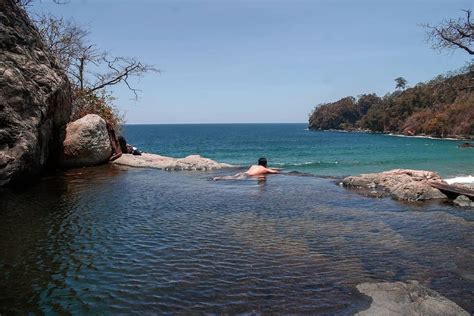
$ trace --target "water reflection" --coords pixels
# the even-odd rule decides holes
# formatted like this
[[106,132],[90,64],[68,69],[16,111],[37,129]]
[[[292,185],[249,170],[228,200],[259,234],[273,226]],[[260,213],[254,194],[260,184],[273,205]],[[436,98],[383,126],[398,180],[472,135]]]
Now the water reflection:
[[2,192],[1,207],[3,220],[0,224],[0,311],[75,313],[127,313],[206,312],[237,313],[258,312],[351,314],[368,306],[369,300],[354,289],[357,283],[369,281],[415,279],[443,294],[471,312],[474,308],[472,301],[474,264],[473,214],[444,205],[431,204],[415,208],[386,199],[367,199],[335,186],[332,180],[278,175],[251,181],[206,181],[209,175],[195,172],[172,173],[141,169],[122,170],[109,166],[76,170],[48,178],[27,192],[20,193]]

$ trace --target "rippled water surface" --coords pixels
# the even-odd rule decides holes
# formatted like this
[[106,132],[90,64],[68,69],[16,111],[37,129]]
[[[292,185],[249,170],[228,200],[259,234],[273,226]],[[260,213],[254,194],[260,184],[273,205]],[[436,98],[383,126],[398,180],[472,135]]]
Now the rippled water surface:
[[330,179],[279,175],[271,176],[264,183],[251,180],[213,182],[206,179],[216,173],[168,172],[146,169],[121,169],[111,166],[75,170],[49,177],[23,193],[1,192],[0,253],[0,312],[68,313],[85,314],[193,312],[240,313],[312,313],[349,315],[369,307],[370,299],[358,293],[355,287],[360,282],[416,279],[451,299],[470,312],[474,312],[474,243],[473,228],[474,212],[453,208],[446,204],[406,205],[387,199],[369,199],[339,187]]

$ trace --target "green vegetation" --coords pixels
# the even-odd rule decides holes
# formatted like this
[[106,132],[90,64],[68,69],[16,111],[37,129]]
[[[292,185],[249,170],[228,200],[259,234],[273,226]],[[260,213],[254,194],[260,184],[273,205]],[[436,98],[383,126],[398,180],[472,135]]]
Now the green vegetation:
[[414,87],[402,91],[398,90],[379,98],[376,94],[365,94],[358,97],[345,97],[336,102],[317,105],[309,117],[309,129],[316,130],[338,129],[345,130],[365,130],[377,132],[396,133],[408,135],[427,135],[437,137],[473,137],[474,133],[474,65],[467,67],[458,73],[445,76],[440,76],[426,83],[420,83]]
[[[336,102],[322,104],[315,107],[309,118],[309,129],[316,130],[338,129],[345,130],[364,130],[376,132],[396,133],[408,135],[427,135],[437,137],[451,137],[474,138],[474,62],[464,69],[447,76],[440,76],[426,83],[420,83],[414,87],[406,89],[407,81],[404,77],[395,78],[397,91],[388,94],[381,98],[373,94],[360,95],[357,99],[353,97],[346,97]],[[471,20],[471,10],[462,10],[464,15],[457,19],[449,19],[435,26],[426,24],[428,41],[432,43],[432,48],[438,50],[447,50],[456,49],[464,51],[470,55],[474,55],[474,24]]]
[[402,77],[399,77],[393,80],[396,82],[396,89],[400,89],[403,90],[405,89],[408,82],[407,81],[407,80]]

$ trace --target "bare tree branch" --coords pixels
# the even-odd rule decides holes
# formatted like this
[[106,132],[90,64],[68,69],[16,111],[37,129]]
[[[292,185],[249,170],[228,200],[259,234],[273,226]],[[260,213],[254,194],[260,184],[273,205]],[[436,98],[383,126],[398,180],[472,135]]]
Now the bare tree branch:
[[435,26],[428,24],[423,25],[426,28],[430,30],[427,33],[428,41],[432,43],[432,48],[440,50],[445,49],[452,49],[459,48],[465,51],[470,55],[474,55],[474,26],[471,21],[471,10],[462,10],[465,14],[465,16],[455,19],[450,19]]
[[137,100],[139,90],[133,87],[129,79],[132,77],[139,77],[148,72],[160,72],[153,66],[144,64],[134,58],[124,57],[111,57],[107,53],[99,51],[94,44],[88,44],[87,37],[90,33],[73,22],[69,21],[50,15],[43,14],[36,17],[34,20],[42,37],[50,50],[57,59],[59,63],[68,74],[71,82],[75,84],[79,90],[91,92],[96,92],[117,84],[121,83],[125,84]]
[[[26,8],[35,0],[14,0],[15,3],[19,6],[25,8]],[[54,3],[59,4],[65,4],[69,3],[69,0],[53,0]]]
[[89,32],[72,22],[47,14],[43,14],[32,17],[41,35],[49,49],[57,59],[59,63],[65,70],[69,69],[76,59],[80,57],[84,51],[90,52],[91,48],[86,42],[86,39],[89,34]]
[[138,89],[132,87],[129,81],[128,81],[130,77],[139,77],[148,72],[158,72],[160,71],[153,66],[142,63],[133,58],[119,57],[115,57],[111,58],[106,55],[104,55],[102,59],[109,69],[109,72],[96,74],[97,81],[89,88],[89,91],[96,91],[123,82],[132,92],[137,99],[138,97]]

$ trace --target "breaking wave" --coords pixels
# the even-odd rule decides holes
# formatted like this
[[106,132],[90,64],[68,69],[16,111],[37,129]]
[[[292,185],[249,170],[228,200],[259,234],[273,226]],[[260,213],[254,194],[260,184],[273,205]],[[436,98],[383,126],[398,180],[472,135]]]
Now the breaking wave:
[[448,184],[459,183],[474,183],[474,176],[470,175],[468,176],[462,176],[445,179],[444,179]]

